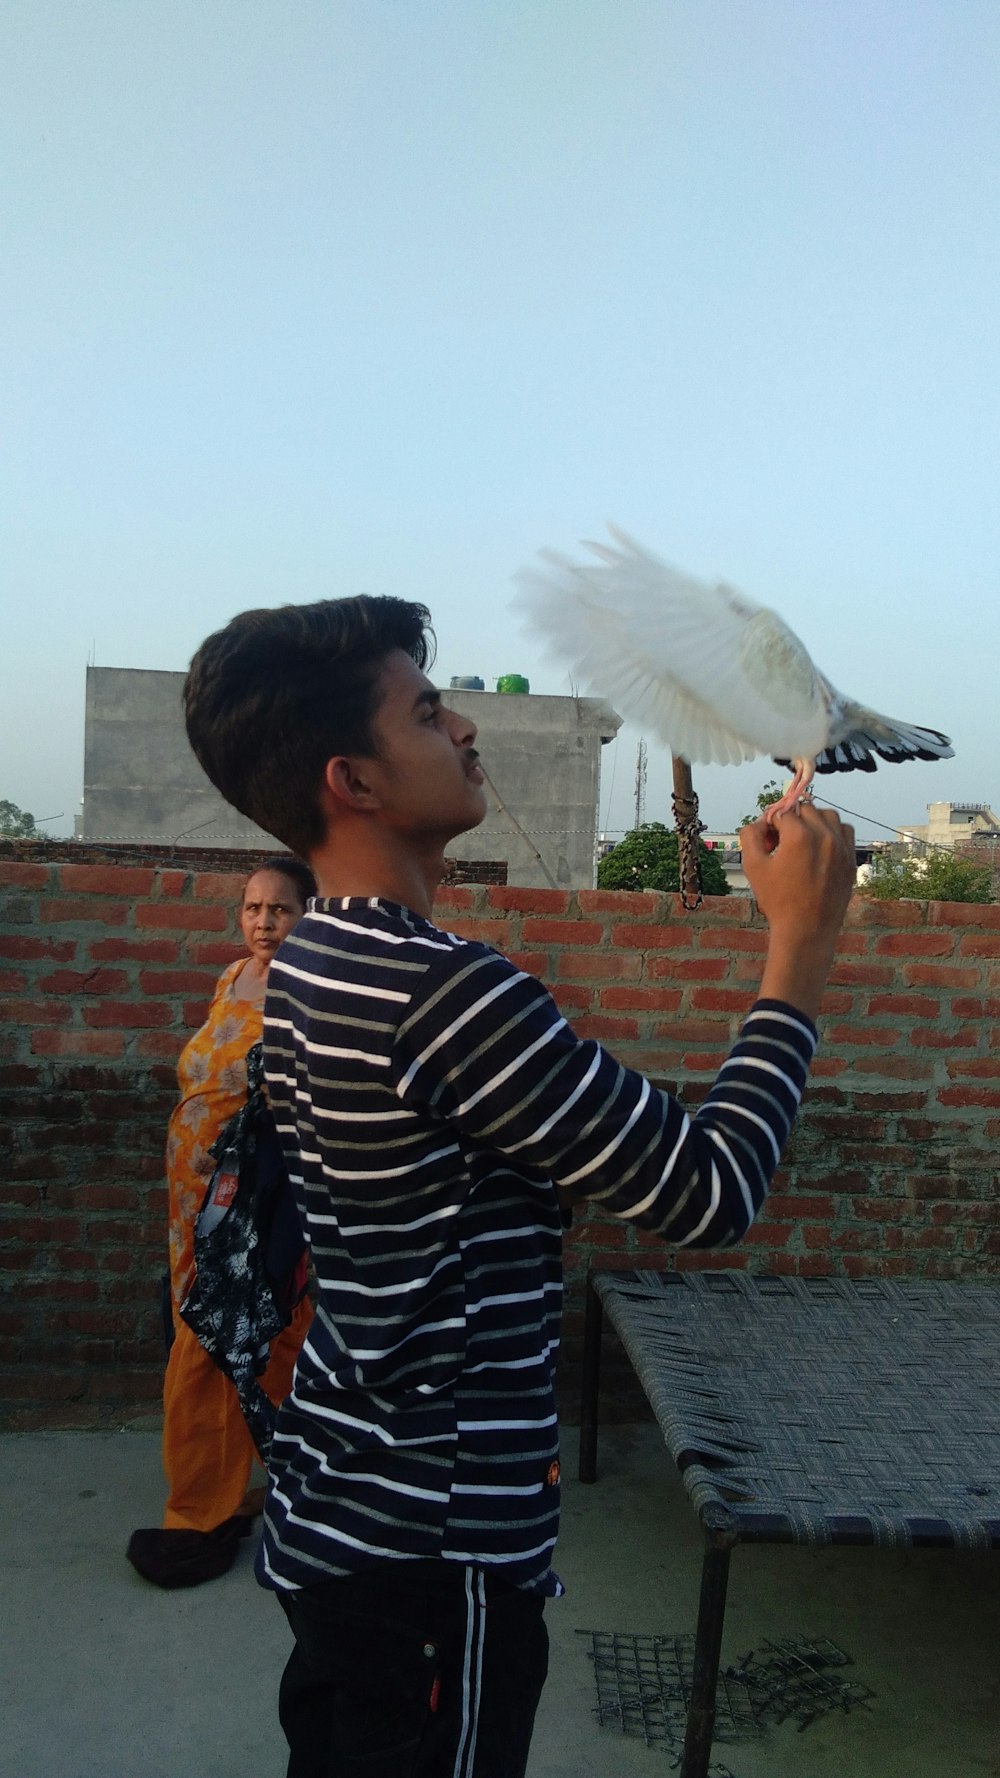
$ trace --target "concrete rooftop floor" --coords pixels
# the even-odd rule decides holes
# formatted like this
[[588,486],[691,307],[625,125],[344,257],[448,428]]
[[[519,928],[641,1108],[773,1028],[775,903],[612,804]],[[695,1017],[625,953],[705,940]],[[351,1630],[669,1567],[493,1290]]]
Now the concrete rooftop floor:
[[[162,1498],[157,1432],[133,1428],[114,1433],[49,1432],[0,1439],[0,1565],[4,1579],[0,1635],[0,1778],[282,1778],[286,1760],[274,1702],[289,1636],[278,1606],[253,1581],[250,1543],[227,1576],[193,1591],[162,1593],[140,1581],[124,1558],[131,1529],[159,1522]],[[737,1659],[769,1637],[828,1636],[852,1655],[852,1676],[877,1694],[869,1709],[822,1717],[802,1733],[788,1722],[758,1741],[716,1746],[713,1767],[741,1778],[1000,1778],[1000,1572],[996,1558],[929,1552],[906,1555],[860,1550],[808,1551],[761,1546],[737,1549],[733,1561],[723,1661]],[[550,1677],[537,1724],[528,1778],[658,1778],[674,1769],[671,1755],[595,1723],[592,1670],[579,1629],[670,1635],[694,1631],[701,1553],[698,1525],[654,1426],[645,1425],[602,1432],[598,1483],[584,1488],[575,1481],[575,1429],[564,1434],[565,1508],[558,1564],[569,1592],[547,1610],[552,1649]]]

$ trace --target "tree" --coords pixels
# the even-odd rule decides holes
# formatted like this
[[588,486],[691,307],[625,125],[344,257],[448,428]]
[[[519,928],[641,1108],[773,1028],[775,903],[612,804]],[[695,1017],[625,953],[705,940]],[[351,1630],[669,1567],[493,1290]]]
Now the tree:
[[[659,822],[647,823],[627,834],[601,862],[598,868],[598,886],[605,889],[679,891],[678,835]],[[705,895],[725,895],[731,892],[720,858],[699,839],[698,846]]]
[[945,851],[936,851],[923,858],[903,857],[889,853],[875,853],[872,859],[871,876],[858,886],[861,894],[878,899],[910,899],[986,903],[994,901],[991,869]]
[[44,838],[31,813],[22,810],[10,800],[0,799],[0,838]]
[[743,827],[752,823],[771,805],[780,800],[783,793],[781,785],[776,780],[770,780],[761,790],[756,798],[757,808],[753,813],[745,815],[739,825]]

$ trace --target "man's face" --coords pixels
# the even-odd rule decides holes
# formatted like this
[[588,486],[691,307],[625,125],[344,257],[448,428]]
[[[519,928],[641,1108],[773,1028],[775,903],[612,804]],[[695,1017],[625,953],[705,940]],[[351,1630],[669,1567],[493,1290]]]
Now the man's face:
[[372,726],[378,757],[364,762],[363,775],[378,795],[383,818],[401,831],[448,839],[480,824],[487,809],[484,780],[474,745],[476,724],[446,706],[428,678],[402,650],[389,655],[377,682],[381,700]]

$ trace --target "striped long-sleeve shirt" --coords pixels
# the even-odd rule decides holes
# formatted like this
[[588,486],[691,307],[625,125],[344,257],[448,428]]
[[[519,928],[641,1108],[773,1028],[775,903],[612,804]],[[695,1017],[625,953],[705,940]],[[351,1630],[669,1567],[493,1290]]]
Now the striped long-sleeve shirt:
[[678,1244],[705,1248],[738,1241],[759,1209],[797,1107],[815,1044],[813,1025],[783,1003],[758,1001],[706,1101],[693,1116],[594,1042],[576,1038],[542,985],[487,946],[449,935],[406,909],[384,901],[318,899],[279,952],[269,971],[264,1043],[269,1092],[312,1250],[318,1286],[317,1312],[276,1425],[259,1578],[275,1588],[299,1588],[385,1560],[429,1557],[501,1567],[515,1585],[558,1591],[550,1561],[558,1522],[558,1437],[552,1384],[561,1305],[561,1221],[554,1183]]

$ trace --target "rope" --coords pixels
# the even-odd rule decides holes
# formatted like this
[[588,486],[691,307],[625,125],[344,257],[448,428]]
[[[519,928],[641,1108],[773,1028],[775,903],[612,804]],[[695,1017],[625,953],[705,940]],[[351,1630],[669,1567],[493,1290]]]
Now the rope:
[[706,828],[699,818],[699,806],[697,794],[692,789],[689,796],[675,789],[672,794],[672,810],[678,838],[679,856],[679,883],[681,902],[685,911],[695,911],[702,905],[704,897],[700,857],[698,849],[698,837]]

